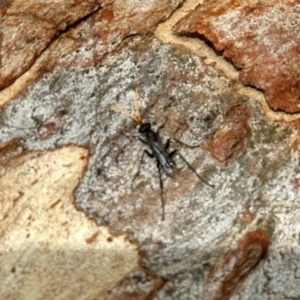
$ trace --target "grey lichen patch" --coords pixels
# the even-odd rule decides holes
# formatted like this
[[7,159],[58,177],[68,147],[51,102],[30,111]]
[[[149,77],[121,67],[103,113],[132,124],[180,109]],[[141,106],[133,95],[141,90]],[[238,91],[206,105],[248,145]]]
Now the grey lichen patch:
[[[143,40],[136,38],[114,55],[107,58],[101,66],[87,70],[59,70],[44,77],[29,89],[27,95],[12,102],[3,109],[1,116],[0,142],[22,138],[25,150],[42,150],[72,143],[90,148],[88,168],[76,192],[76,205],[90,217],[94,218],[99,224],[108,225],[115,230],[131,232],[134,239],[138,241],[144,254],[142,263],[170,281],[156,299],[184,299],[182,295],[188,295],[189,299],[198,299],[203,289],[203,282],[208,266],[212,265],[217,256],[244,231],[260,225],[262,219],[273,220],[288,210],[291,217],[277,223],[274,232],[274,248],[281,245],[280,236],[284,226],[296,226],[299,191],[295,182],[299,181],[298,153],[290,149],[285,141],[290,135],[289,130],[280,130],[273,123],[266,121],[257,104],[249,98],[235,94],[232,82],[210,67],[205,66],[200,59],[182,49],[162,44],[154,39]],[[163,176],[166,205],[166,221],[161,221],[161,206],[159,180],[155,161],[145,158],[140,174],[133,183],[145,145],[135,137],[127,137],[123,135],[139,135],[134,122],[125,116],[107,109],[107,105],[116,105],[133,113],[134,90],[138,87],[142,118],[153,125],[154,130],[167,121],[160,134],[164,142],[170,137],[176,138],[190,145],[199,145],[194,149],[172,145],[172,149],[178,148],[182,154],[205,179],[215,185],[214,190],[201,182],[179,159],[175,157],[179,172],[174,180]],[[219,126],[226,126],[225,112],[238,103],[251,111],[247,121],[251,135],[245,139],[241,152],[226,166],[220,164],[209,154],[208,145]],[[247,204],[254,213],[253,221],[247,226],[238,219]],[[46,127],[50,132],[42,138],[37,129],[50,123],[56,124]],[[267,261],[262,268],[271,272],[273,264]],[[244,284],[260,287],[260,283],[250,280]],[[293,240],[292,234],[286,233],[285,242]]]

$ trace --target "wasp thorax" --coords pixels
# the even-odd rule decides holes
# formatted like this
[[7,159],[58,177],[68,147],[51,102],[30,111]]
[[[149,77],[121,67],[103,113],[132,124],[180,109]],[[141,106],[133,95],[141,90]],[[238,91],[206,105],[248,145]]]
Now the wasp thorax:
[[151,127],[150,123],[147,123],[140,125],[139,130],[140,133],[143,134],[149,131]]

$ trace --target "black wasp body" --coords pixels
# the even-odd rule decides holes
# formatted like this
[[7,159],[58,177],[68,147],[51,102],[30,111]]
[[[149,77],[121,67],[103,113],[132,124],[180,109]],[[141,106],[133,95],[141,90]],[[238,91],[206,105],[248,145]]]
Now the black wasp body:
[[144,143],[145,143],[149,146],[152,151],[152,153],[146,152],[150,157],[155,157],[157,162],[163,169],[168,176],[172,177],[176,171],[175,164],[171,157],[173,153],[168,153],[167,150],[169,146],[169,143],[170,139],[168,140],[166,145],[164,146],[159,136],[159,133],[152,130],[150,123],[146,123],[141,125],[139,129],[139,133],[140,133],[145,137],[146,141],[139,139]]
[[135,99],[134,104],[137,115],[135,116],[126,111],[119,107],[113,106],[108,107],[112,110],[117,111],[129,117],[133,120],[140,125],[139,132],[145,139],[138,137],[140,141],[147,145],[151,151],[145,150],[142,155],[138,169],[138,170],[133,179],[133,182],[139,174],[145,153],[151,158],[155,158],[157,165],[159,176],[160,190],[161,194],[162,208],[162,220],[164,220],[165,214],[165,210],[164,208],[165,204],[163,192],[163,183],[162,178],[161,169],[163,169],[167,176],[172,177],[176,172],[176,166],[173,160],[173,156],[177,154],[185,163],[188,167],[199,179],[210,187],[215,187],[203,179],[189,163],[181,153],[176,149],[168,153],[169,146],[171,141],[175,142],[178,144],[186,146],[190,148],[194,148],[199,146],[191,146],[184,143],[178,140],[169,138],[164,146],[159,134],[160,129],[165,125],[165,123],[158,128],[156,132],[151,128],[151,123],[143,123],[140,114],[138,101],[137,90],[136,88]]

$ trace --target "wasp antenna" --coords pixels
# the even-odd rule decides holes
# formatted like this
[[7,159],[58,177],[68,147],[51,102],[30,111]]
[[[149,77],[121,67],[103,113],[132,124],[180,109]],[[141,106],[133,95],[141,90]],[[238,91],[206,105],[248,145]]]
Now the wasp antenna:
[[116,111],[121,113],[132,119],[133,121],[139,124],[140,120],[135,116],[131,114],[127,111],[119,107],[112,105],[113,106],[109,106],[108,109]]
[[139,101],[138,88],[136,88],[135,91],[134,104],[137,116],[137,121],[138,119],[137,123],[139,124],[142,124],[142,121],[139,108]]
[[142,121],[139,110],[138,92],[138,88],[136,88],[135,92],[134,105],[136,113],[136,116],[135,116],[127,111],[117,106],[112,105],[108,107],[108,109],[116,111],[121,113],[132,119],[135,122],[140,125],[142,124]]

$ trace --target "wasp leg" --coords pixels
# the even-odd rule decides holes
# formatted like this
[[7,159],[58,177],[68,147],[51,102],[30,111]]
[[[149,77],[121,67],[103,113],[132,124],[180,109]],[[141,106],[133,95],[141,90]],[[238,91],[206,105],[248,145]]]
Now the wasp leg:
[[[141,166],[143,163],[143,161],[145,153],[151,158],[152,158],[156,157],[151,153],[146,150],[144,150],[140,160],[140,162],[137,173],[135,175],[132,180],[133,182],[136,179],[139,174]],[[141,139],[144,143],[146,141],[144,141]]]
[[171,141],[175,142],[183,146],[185,146],[192,149],[195,148],[200,147],[200,145],[191,145],[184,143],[181,141],[176,139],[170,138],[169,138],[166,143],[165,146],[165,148],[167,151],[170,146]]
[[192,166],[178,150],[175,150],[170,153],[170,156],[177,154],[178,154],[178,155],[185,163],[192,172],[203,182],[207,185],[213,188],[215,187],[215,186],[209,183],[200,176]]
[[139,136],[135,135],[127,135],[123,133],[122,134],[123,136],[131,138],[137,138],[138,139],[143,143],[147,145],[149,144]]
[[[165,150],[168,150],[170,146],[170,142],[172,140],[169,138],[166,143],[165,146]],[[173,151],[168,155],[172,156],[172,154],[171,153],[175,151]]]
[[168,119],[166,118],[165,122],[161,125],[159,126],[157,130],[156,131],[158,135],[159,133],[159,131],[164,127],[167,122]]
[[200,147],[200,145],[190,145],[183,142],[179,140],[175,139],[173,139],[173,138],[168,140],[173,141],[179,144],[187,147],[192,149],[195,148]]
[[[138,137],[139,140],[143,143],[147,145],[148,145],[147,141],[143,140],[142,138]],[[143,151],[146,151],[149,157],[154,158],[154,155],[150,153],[146,150]]]
[[163,183],[161,171],[161,167],[158,161],[157,164],[157,165],[159,176],[160,189],[161,193],[162,210],[162,221],[164,221],[165,217],[165,203],[163,193]]

